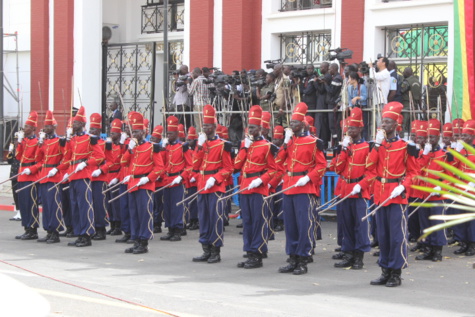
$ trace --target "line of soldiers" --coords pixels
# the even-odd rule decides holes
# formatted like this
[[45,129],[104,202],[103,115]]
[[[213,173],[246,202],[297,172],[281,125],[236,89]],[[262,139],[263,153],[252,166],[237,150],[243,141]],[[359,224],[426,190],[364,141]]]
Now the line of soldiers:
[[[261,267],[268,250],[268,241],[273,239],[275,224],[285,224],[287,264],[279,268],[279,273],[307,274],[307,264],[312,262],[317,240],[321,239],[319,207],[320,189],[326,170],[335,170],[340,176],[335,192],[336,198],[340,251],[336,267],[363,268],[363,253],[370,251],[369,224],[361,219],[367,216],[369,200],[375,206],[373,222],[380,250],[378,262],[383,272],[371,285],[401,286],[401,270],[407,266],[408,225],[408,199],[415,197],[442,200],[437,194],[440,188],[435,188],[434,194],[419,193],[410,188],[414,184],[423,184],[418,175],[434,178],[426,169],[434,169],[447,173],[434,161],[443,160],[450,162],[467,172],[473,172],[465,163],[457,161],[439,147],[440,122],[432,119],[427,123],[419,122],[415,125],[417,137],[424,150],[399,138],[402,121],[402,104],[393,101],[384,106],[380,128],[371,144],[362,138],[363,116],[361,109],[355,107],[343,122],[345,136],[329,167],[325,157],[323,142],[314,135],[312,118],[307,116],[308,106],[302,102],[295,106],[287,130],[277,125],[273,130],[273,142],[268,141],[270,114],[253,105],[249,110],[247,134],[236,154],[232,150],[231,143],[218,136],[216,110],[209,104],[202,111],[202,132],[197,135],[195,127],[189,127],[187,141],[177,118],[170,115],[166,120],[166,138],[161,138],[165,130],[161,125],[154,128],[150,140],[146,140],[148,124],[140,112],[130,112],[125,122],[116,119],[111,123],[110,136],[104,141],[100,137],[102,119],[99,114],[91,114],[89,133],[85,133],[86,115],[83,106],[72,119],[65,138],[55,134],[56,122],[51,112],[47,111],[43,131],[36,137],[38,114],[31,112],[23,130],[19,134],[16,156],[20,163],[18,188],[24,233],[15,238],[23,240],[35,240],[49,244],[60,242],[60,232],[69,237],[77,237],[69,246],[84,247],[92,245],[91,240],[106,240],[106,226],[111,225],[110,235],[124,235],[117,243],[134,243],[124,253],[140,254],[148,252],[148,242],[160,229],[162,220],[169,231],[159,240],[179,241],[186,232],[186,224],[199,229],[199,242],[204,253],[193,258],[194,262],[218,263],[221,259],[220,252],[224,242],[224,227],[229,215],[233,172],[240,171],[239,194],[243,227],[243,241],[246,260],[238,263],[238,267],[249,269]],[[425,242],[423,259],[441,260],[441,246],[446,243],[441,233],[435,233]],[[466,256],[475,254],[474,223],[459,229],[458,235]],[[420,230],[439,222],[427,219],[429,215],[443,213],[445,208],[421,208],[419,212]],[[475,121],[464,122],[461,133],[465,142],[472,145],[475,137]],[[39,200],[43,206],[43,227],[47,232],[46,237],[38,239],[39,216],[38,209]],[[456,143],[457,150],[475,162],[475,157]]]

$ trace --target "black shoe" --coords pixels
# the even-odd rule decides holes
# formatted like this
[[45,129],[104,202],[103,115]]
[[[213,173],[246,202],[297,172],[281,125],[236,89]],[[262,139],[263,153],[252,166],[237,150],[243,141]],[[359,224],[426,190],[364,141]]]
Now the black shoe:
[[252,253],[249,258],[244,265],[245,270],[246,269],[250,269],[259,268],[263,266],[262,262],[262,258],[261,254],[256,253]]
[[370,285],[386,285],[391,276],[391,270],[387,268],[381,268],[382,272],[381,276],[378,278],[370,282]]
[[37,239],[37,242],[47,242],[47,239],[48,241],[51,237],[51,233],[52,235],[51,231],[47,231],[47,235],[43,238],[41,238]]
[[456,244],[458,241],[454,238],[450,238],[452,239],[448,240],[447,244],[450,245]]
[[130,239],[125,243],[128,244],[135,244],[136,240],[131,238],[132,239]]
[[470,242],[467,249],[465,253],[466,256],[471,256],[475,255],[475,242]]
[[148,251],[148,240],[144,240],[142,239],[143,240],[138,240],[138,247],[133,250],[133,254],[140,254],[147,253]]
[[132,247],[128,248],[123,252],[127,253],[132,254],[135,249],[139,246],[139,242],[137,240]]
[[21,237],[21,240],[37,240],[38,238],[37,229],[35,228],[29,228],[24,236]]
[[239,223],[241,224],[236,225],[236,228],[243,228],[243,223]]
[[194,262],[205,262],[210,258],[211,254],[211,246],[209,245],[202,244],[203,253],[202,255],[198,257],[195,257],[191,260]]
[[115,229],[116,227],[116,223],[115,221],[111,221],[110,224],[110,226],[109,231],[108,229],[105,233],[106,235],[110,235]]
[[104,228],[96,228],[96,233],[92,239],[96,241],[105,240],[106,240],[106,229]]
[[247,258],[247,260],[242,262],[238,262],[237,267],[240,268],[244,268],[245,264],[250,261],[251,253],[252,252],[248,252],[243,255],[244,258]]
[[15,236],[15,239],[22,239],[23,236],[27,236],[26,235],[28,231],[25,227],[25,230],[22,234]]
[[67,238],[76,238],[79,236],[75,234],[73,229],[71,226],[71,231],[68,233],[66,235]]
[[129,241],[131,237],[130,233],[125,233],[123,237],[119,239],[116,239],[115,242],[118,243],[127,243],[127,241]]
[[161,225],[156,225],[155,227],[154,225],[153,232],[154,233],[162,233]]
[[432,260],[434,253],[434,249],[432,247],[428,246],[426,249],[426,250],[427,251],[422,254],[415,257],[416,260]]
[[340,260],[344,259],[345,253],[341,252],[338,253],[332,256],[332,259],[336,260]]
[[111,232],[110,235],[113,236],[117,236],[122,235],[121,224],[120,220],[115,222],[115,226],[114,228]]
[[220,257],[220,247],[212,246],[211,245],[211,249],[210,256],[207,261],[207,262],[211,264],[220,262],[221,258]]
[[417,243],[414,247],[409,250],[412,252],[423,251],[423,249],[425,246],[421,243]]
[[466,243],[462,242],[460,242],[460,248],[457,250],[453,252],[453,253],[457,255],[465,253],[468,249],[468,245]]
[[372,247],[370,248],[375,248],[379,246],[379,242],[374,240],[373,240],[370,246]]
[[334,267],[337,268],[343,268],[350,267],[353,265],[354,261],[353,252],[344,252],[344,254],[343,258],[341,262],[334,263]]
[[290,255],[287,261],[288,263],[288,265],[284,266],[279,268],[278,272],[281,273],[292,273],[295,269],[297,266],[297,256],[293,255]]
[[434,262],[437,262],[442,261],[442,252],[443,246],[433,246],[433,255],[431,260]]
[[73,230],[72,226],[66,226],[66,230],[59,234],[60,237],[67,237],[67,235],[72,233],[73,231]]
[[196,219],[191,219],[190,225],[188,229],[191,230],[195,230],[199,229],[199,227],[198,220]]
[[74,242],[70,242],[66,245],[71,246],[76,246],[77,244],[78,243],[82,241],[83,237],[78,237]]
[[336,252],[341,252],[341,247],[338,247],[333,250]]
[[[169,241],[181,241],[182,239],[181,240],[182,233],[182,229],[181,229],[177,228],[173,228],[172,230],[173,234],[169,239]],[[185,229],[183,229],[183,230],[187,230]]]
[[298,258],[298,262],[296,267],[293,271],[292,274],[295,275],[302,275],[307,273],[308,269],[307,270],[308,257],[304,257],[300,256]]
[[380,255],[380,251],[377,251],[372,254],[372,255],[376,257],[379,257]]
[[364,269],[363,268],[364,264],[363,262],[364,256],[364,252],[362,251],[354,251],[354,260],[351,269],[356,270]]
[[180,235],[182,236],[186,236],[187,234],[187,232],[185,228],[183,229],[176,229],[180,231]]
[[284,229],[283,225],[279,224],[277,224],[274,229],[275,232],[280,232],[284,230]]
[[229,226],[229,221],[228,220],[224,220],[223,226],[225,226],[223,227]]
[[160,236],[160,240],[165,241],[170,240],[173,235],[174,235],[173,230],[172,228],[168,228],[168,231],[166,235],[161,237]]
[[85,247],[90,246],[92,245],[91,241],[91,237],[87,235],[85,235],[80,242],[76,243],[76,247]]
[[390,277],[385,285],[387,286],[385,287],[396,287],[401,285],[401,269],[393,269],[392,268]]
[[50,238],[46,241],[47,244],[51,244],[58,243],[60,242],[59,233],[55,231],[54,230],[51,234]]

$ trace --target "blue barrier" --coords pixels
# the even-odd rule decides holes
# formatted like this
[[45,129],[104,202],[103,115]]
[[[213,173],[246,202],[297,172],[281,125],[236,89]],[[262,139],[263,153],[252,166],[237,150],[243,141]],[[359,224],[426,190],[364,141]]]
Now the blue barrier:
[[[339,175],[334,172],[326,172],[324,176],[324,178],[321,185],[321,197],[320,197],[322,206],[325,202],[326,202],[330,200],[334,197],[334,190],[338,181],[338,176]],[[336,210],[336,207],[329,209],[332,210]]]
[[[240,175],[240,172],[233,174],[233,187],[236,187],[238,184],[238,179]],[[234,195],[232,198],[235,205],[239,206],[239,195]],[[239,188],[237,188],[232,192],[235,192],[239,190]]]

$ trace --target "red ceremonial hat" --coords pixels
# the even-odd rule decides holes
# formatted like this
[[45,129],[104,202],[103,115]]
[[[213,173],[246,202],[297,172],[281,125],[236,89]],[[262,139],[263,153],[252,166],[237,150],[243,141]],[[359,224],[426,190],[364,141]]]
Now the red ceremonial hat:
[[148,135],[149,127],[149,119],[145,118],[144,119],[144,127]]
[[305,115],[305,118],[308,123],[310,127],[313,126],[314,126],[314,118],[311,116],[307,115],[306,117]]
[[271,113],[267,111],[263,111],[262,114],[261,122],[261,126],[266,129],[270,129],[271,127],[270,128]]
[[352,109],[349,117],[348,118],[348,125],[354,127],[364,127],[363,120],[363,115],[362,110],[358,107],[353,107],[353,109]]
[[345,119],[340,121],[340,128],[342,129],[342,133],[345,134],[348,130],[348,118]]
[[217,124],[216,133],[218,136],[218,137],[222,138],[222,126],[219,124]]
[[459,119],[454,119],[452,123],[453,127],[453,133],[456,134],[460,134],[462,133],[462,129],[464,125],[465,121],[462,119],[457,118]]
[[183,124],[179,124],[178,127],[178,133],[179,131],[178,137],[181,138],[186,138],[186,137]]
[[100,114],[98,113],[93,113],[92,115],[91,113],[90,120],[91,121],[90,126],[92,128],[96,128],[101,129],[102,127],[102,118]]
[[415,120],[411,122],[411,133],[415,134],[417,129],[417,126],[419,122],[419,120]]
[[35,111],[31,111],[26,121],[25,120],[25,125],[28,125],[33,127],[37,127],[38,115],[39,114]]
[[428,135],[430,135],[439,136],[440,134],[441,123],[440,122],[438,119],[430,119],[428,125]]
[[162,125],[158,125],[153,129],[152,136],[160,139],[162,138],[163,131],[163,127]]
[[427,121],[418,121],[417,125],[416,126],[416,136],[420,136],[427,137],[428,135],[428,125],[429,125]]
[[249,125],[255,125],[260,126],[261,124],[262,113],[262,109],[259,105],[255,105],[251,107],[249,111],[249,117],[248,122],[249,120]]
[[475,133],[475,120],[468,120],[464,123],[462,133],[467,134],[474,135]]
[[191,125],[188,129],[188,132],[187,139],[196,140],[198,137],[196,130],[196,128],[192,126]]
[[173,116],[169,116],[167,119],[167,131],[170,132],[175,132],[179,131],[178,129],[179,121],[177,117]]
[[393,121],[397,121],[399,116],[400,115],[403,108],[403,105],[399,102],[391,102],[387,104],[386,104],[383,109],[382,118],[389,118],[395,120]]
[[308,106],[303,102],[299,102],[301,103],[297,104],[292,115],[291,120],[297,120],[303,122],[308,109]]
[[55,119],[52,111],[48,110],[47,111],[46,113],[44,125],[57,125],[57,121]]
[[442,135],[445,137],[452,137],[453,135],[452,123],[449,122],[449,123],[444,124],[443,129]]
[[72,128],[72,124],[73,118],[71,118],[68,120],[67,127],[68,128]]
[[403,117],[401,114],[398,118],[398,125],[396,130],[397,132],[401,132],[402,131]]
[[144,121],[143,115],[141,113],[137,112],[130,112],[128,116],[128,119],[130,123],[132,130],[145,130]]
[[216,110],[210,105],[205,105],[203,109],[203,123],[206,124],[216,124],[217,122],[215,115],[216,114]]
[[222,136],[222,138],[226,140],[230,139],[229,138],[228,132],[228,128],[224,126],[223,125],[221,130]]
[[278,139],[283,139],[284,137],[284,130],[283,126],[276,126],[273,131],[273,138]]
[[77,112],[75,118],[74,116],[73,121],[83,122],[87,122],[86,116],[85,109],[82,105]]
[[121,133],[122,131],[121,126],[122,128],[122,123],[120,119],[117,118],[112,121],[111,126],[110,132],[113,133]]
[[309,128],[310,134],[315,135],[316,135],[317,131],[316,127],[312,125],[310,125]]

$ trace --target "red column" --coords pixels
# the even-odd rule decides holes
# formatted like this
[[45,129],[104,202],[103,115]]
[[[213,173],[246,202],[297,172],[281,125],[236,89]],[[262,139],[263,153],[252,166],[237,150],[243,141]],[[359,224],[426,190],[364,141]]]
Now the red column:
[[359,63],[363,60],[364,38],[364,18],[365,0],[353,0],[351,1],[342,1],[342,14],[341,18],[342,22],[341,33],[341,47],[351,49],[353,52],[353,58],[350,60],[346,60],[349,64],[354,63]]
[[213,61],[213,41],[214,29],[213,31],[214,23],[214,0],[200,0],[198,1],[190,1],[190,71],[195,67],[212,67]]
[[260,68],[261,62],[261,40],[262,8],[262,1],[248,0],[235,0],[231,1],[223,1],[223,53],[222,66],[225,74],[235,70]]
[[71,83],[73,74],[74,44],[73,32],[74,28],[74,1],[64,0],[55,0],[54,3],[54,89],[54,113],[55,117],[58,122],[58,127],[57,132],[61,135],[65,133],[65,128],[71,112]]
[[[48,107],[49,77],[49,0],[31,0],[31,61],[30,94],[31,110],[36,110],[39,114],[39,120],[38,125],[41,129],[43,125],[44,115]],[[27,118],[28,113],[25,113],[24,118]],[[41,86],[41,101],[40,98],[40,88]]]

